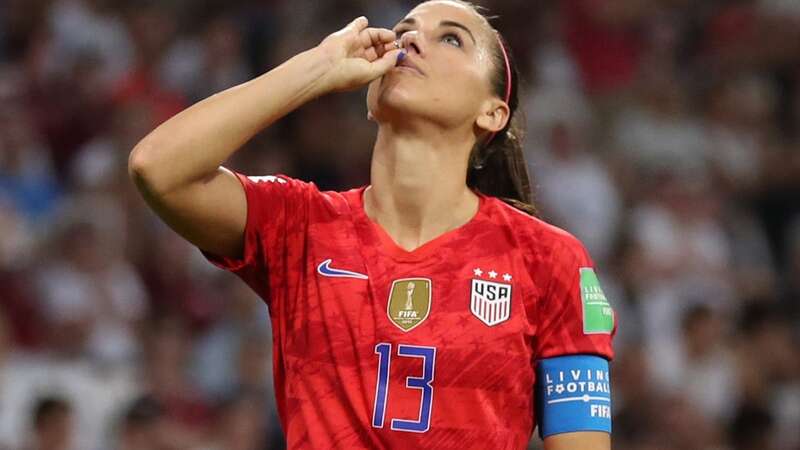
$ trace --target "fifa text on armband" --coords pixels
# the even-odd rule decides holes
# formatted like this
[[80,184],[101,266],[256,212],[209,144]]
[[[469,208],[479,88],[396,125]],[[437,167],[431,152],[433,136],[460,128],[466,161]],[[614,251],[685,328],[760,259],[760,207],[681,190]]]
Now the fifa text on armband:
[[590,408],[590,413],[591,417],[595,417],[606,418],[611,419],[611,407],[607,405],[592,404]]

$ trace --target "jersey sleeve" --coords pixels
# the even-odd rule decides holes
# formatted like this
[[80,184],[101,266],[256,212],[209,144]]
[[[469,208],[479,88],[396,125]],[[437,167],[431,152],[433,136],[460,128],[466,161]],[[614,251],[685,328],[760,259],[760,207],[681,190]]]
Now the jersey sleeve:
[[236,274],[242,279],[269,304],[272,292],[276,288],[275,284],[287,279],[283,275],[288,271],[288,267],[301,253],[306,240],[310,196],[316,189],[315,185],[281,175],[257,176],[247,176],[235,173],[243,187],[247,203],[247,215],[244,237],[243,255],[239,258],[226,257],[202,252],[207,259],[218,267]]
[[616,331],[615,315],[603,292],[596,274],[593,263],[583,245],[576,238],[565,234],[555,244],[552,252],[550,265],[551,275],[548,285],[539,303],[538,314],[539,329],[537,333],[536,352],[536,360],[567,355],[597,355],[609,360],[613,359],[612,338]]

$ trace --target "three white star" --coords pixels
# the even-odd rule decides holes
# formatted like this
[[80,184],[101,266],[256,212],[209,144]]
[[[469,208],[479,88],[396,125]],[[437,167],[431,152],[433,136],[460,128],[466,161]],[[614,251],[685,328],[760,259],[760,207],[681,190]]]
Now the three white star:
[[[495,270],[490,270],[487,274],[490,279],[496,279],[499,274]],[[475,268],[473,271],[474,275],[478,277],[482,276],[485,272],[479,268]],[[503,273],[502,277],[504,281],[509,282],[514,278],[508,273]]]

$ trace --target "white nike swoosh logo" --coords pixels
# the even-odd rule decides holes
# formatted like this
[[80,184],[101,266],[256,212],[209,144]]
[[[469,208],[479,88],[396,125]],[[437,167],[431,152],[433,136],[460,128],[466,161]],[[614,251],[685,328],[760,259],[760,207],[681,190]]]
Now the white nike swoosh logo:
[[327,259],[318,265],[317,272],[321,275],[328,277],[341,277],[361,279],[368,279],[368,276],[357,272],[347,270],[331,268],[330,265],[332,259]]

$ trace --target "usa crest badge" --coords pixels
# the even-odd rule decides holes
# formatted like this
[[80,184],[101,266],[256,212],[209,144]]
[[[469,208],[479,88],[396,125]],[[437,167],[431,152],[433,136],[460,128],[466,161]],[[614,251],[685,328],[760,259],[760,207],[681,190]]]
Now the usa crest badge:
[[428,318],[430,313],[431,301],[431,280],[424,278],[408,278],[393,281],[389,296],[387,308],[387,313],[390,321],[404,332],[408,332],[419,325]]
[[[511,299],[512,287],[510,283],[503,283],[478,279],[472,279],[470,309],[473,315],[489,326],[494,326],[506,321],[510,318],[511,308]],[[503,278],[510,281],[510,276],[507,275]]]

